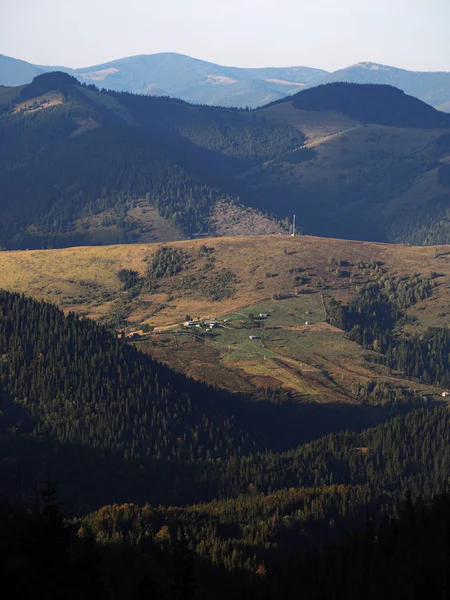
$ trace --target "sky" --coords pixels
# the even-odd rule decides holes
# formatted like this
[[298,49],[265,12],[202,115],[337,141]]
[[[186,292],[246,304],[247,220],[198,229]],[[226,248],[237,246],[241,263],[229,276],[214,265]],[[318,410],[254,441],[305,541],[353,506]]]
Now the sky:
[[276,66],[309,66],[333,71],[365,60],[413,70],[450,71],[450,44],[448,40],[450,21],[450,0],[297,0],[0,0],[0,53],[43,65],[63,66],[75,68],[89,66],[128,56],[161,52],[176,52],[224,65],[247,67]]

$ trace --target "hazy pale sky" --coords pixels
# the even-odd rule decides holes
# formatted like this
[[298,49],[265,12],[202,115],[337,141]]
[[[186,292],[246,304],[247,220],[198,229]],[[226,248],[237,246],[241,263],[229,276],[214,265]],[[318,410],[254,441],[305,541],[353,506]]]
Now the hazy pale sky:
[[250,67],[302,65],[334,70],[362,61],[372,61],[414,70],[450,70],[450,0],[129,0],[0,0],[0,53],[38,64],[77,67],[90,66],[125,56],[173,51],[225,65]]

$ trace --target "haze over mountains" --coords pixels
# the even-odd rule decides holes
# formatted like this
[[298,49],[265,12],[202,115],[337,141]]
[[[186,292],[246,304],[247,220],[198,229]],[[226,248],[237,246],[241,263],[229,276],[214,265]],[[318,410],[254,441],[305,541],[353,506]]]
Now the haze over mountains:
[[12,86],[30,83],[34,76],[57,69],[69,73],[82,82],[117,91],[124,91],[142,94],[170,96],[182,99],[191,103],[235,107],[257,107],[296,93],[305,88],[325,83],[339,81],[359,83],[372,83],[393,85],[441,110],[450,111],[450,72],[415,72],[369,62],[362,62],[331,73],[321,69],[298,66],[274,68],[248,68],[226,67],[175,53],[161,53],[123,58],[99,65],[77,69],[36,65],[20,60],[0,55],[0,85]]
[[316,83],[325,83],[341,81],[355,83],[387,84],[399,88],[408,94],[418,98],[440,110],[450,112],[450,72],[417,72],[369,62],[362,62],[325,75]]

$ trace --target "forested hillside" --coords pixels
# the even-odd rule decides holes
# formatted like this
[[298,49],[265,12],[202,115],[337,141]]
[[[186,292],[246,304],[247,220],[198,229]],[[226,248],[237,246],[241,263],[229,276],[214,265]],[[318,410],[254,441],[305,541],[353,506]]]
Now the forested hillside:
[[[437,495],[429,507],[407,496],[399,516],[387,515],[379,525],[368,516],[364,532],[353,533],[340,543],[331,544],[322,549],[309,548],[300,552],[294,551],[279,565],[263,562],[248,570],[219,567],[213,554],[212,560],[194,554],[191,540],[182,526],[172,530],[165,526],[154,535],[146,519],[151,513],[147,510],[143,521],[134,523],[136,530],[128,530],[125,540],[120,535],[105,543],[104,537],[92,538],[93,532],[122,526],[135,516],[135,506],[127,505],[105,510],[82,523],[65,520],[55,497],[54,487],[49,482],[44,491],[45,504],[40,514],[31,515],[4,504],[0,511],[0,521],[3,533],[1,545],[1,572],[5,585],[12,585],[21,598],[32,598],[37,594],[55,598],[110,598],[119,599],[158,597],[164,600],[183,598],[227,599],[232,598],[260,599],[299,598],[299,591],[312,600],[327,598],[406,598],[447,597],[448,545],[450,505],[448,493]],[[235,547],[233,557],[239,557],[239,551]]]
[[[315,547],[340,538],[354,528],[362,531],[370,515],[378,523],[385,517],[398,513],[408,492],[428,503],[434,495],[445,490],[448,482],[450,463],[446,447],[449,437],[449,418],[447,409],[417,411],[407,416],[400,416],[385,424],[358,434],[344,433],[331,435],[284,454],[264,454],[242,459],[239,465],[241,491],[235,491],[234,497],[205,502],[186,507],[164,507],[128,505],[103,507],[84,521],[85,531],[91,530],[99,541],[109,543],[120,541],[137,543],[143,531],[152,531],[156,538],[169,538],[178,526],[183,528],[198,558],[231,571],[242,569],[254,573],[263,562],[269,571],[284,564],[290,552]],[[236,465],[231,460],[229,465],[209,466],[208,477],[223,477],[231,483],[236,476]]]
[[[271,155],[299,144],[302,136],[291,127],[265,126],[244,114],[222,111],[209,114],[177,101],[154,99],[142,99],[151,103],[143,106],[140,97],[125,96],[125,102],[119,102],[114,95],[104,96],[75,84],[76,80],[65,74],[46,74],[37,78],[19,94],[12,104],[4,104],[0,125],[2,129],[0,159],[3,168],[1,241],[17,247],[41,245],[72,245],[83,241],[85,232],[76,222],[83,216],[103,215],[103,226],[116,225],[116,237],[110,241],[132,241],[139,236],[139,225],[127,219],[127,214],[141,200],[157,209],[161,215],[186,233],[202,232],[207,226],[206,220],[215,202],[228,196],[206,181],[202,174],[214,160],[214,152],[224,156],[221,167],[224,176],[235,170],[235,160],[240,157],[249,166]],[[190,135],[199,138],[197,146],[189,139]],[[210,152],[200,150],[205,145]],[[224,119],[226,127],[220,125]]]
[[386,84],[394,86],[440,110],[448,112],[450,93],[450,73],[443,71],[426,72],[422,71],[411,71],[381,64],[364,61],[322,76],[316,83],[316,85],[334,82],[349,82],[363,84]]
[[[313,599],[334,590],[338,598],[346,594],[357,599],[379,565],[394,591],[405,585],[401,573],[419,560],[429,574],[408,580],[408,593],[431,585],[440,592],[444,582],[441,562],[425,560],[418,538],[428,547],[437,516],[446,520],[448,498],[443,496],[427,509],[435,494],[445,493],[450,475],[450,414],[447,406],[415,393],[397,396],[393,386],[369,383],[356,391],[361,404],[347,407],[295,400],[280,390],[252,400],[219,391],[173,372],[94,322],[14,293],[0,292],[0,478],[2,545],[6,577],[19,576],[23,598],[45,585],[45,576],[51,576],[57,595],[75,577],[69,596],[88,587],[95,597],[133,598],[158,591],[160,598],[190,597],[200,592],[210,598],[295,597],[301,584]],[[348,302],[327,301],[327,318],[372,353],[372,359],[420,387],[422,381],[448,387],[447,363],[450,347],[448,329],[429,329],[418,335],[405,329],[408,310],[433,295],[433,277],[390,277],[377,263],[364,265],[373,275]],[[163,269],[177,270],[177,263],[163,251],[149,263],[149,277]],[[353,563],[363,551],[372,566],[361,566],[361,578],[353,578],[341,550]],[[434,536],[434,555],[446,556],[444,538]],[[38,497],[44,479],[57,480],[57,498],[51,480],[44,489],[44,506]],[[416,542],[407,536],[406,524],[418,528]],[[76,515],[64,519],[58,500]],[[409,493],[416,504],[406,501],[404,517],[397,518]],[[310,576],[311,569],[329,574],[329,578]],[[399,553],[407,542],[410,549],[403,559]],[[388,589],[373,583],[378,593]]]
[[292,100],[254,111],[192,106],[181,101],[97,90],[94,86],[83,86],[64,72],[39,75],[28,87],[0,89],[0,211],[1,217],[0,244],[7,248],[32,248],[164,240],[214,232],[224,206],[233,201],[254,208],[247,233],[265,232],[257,223],[261,212],[285,220],[296,214],[299,229],[308,233],[349,238],[399,241],[413,239],[419,243],[442,242],[446,234],[440,224],[446,212],[448,189],[445,176],[449,117],[389,86],[327,85],[297,94]]
[[[427,104],[411,96],[401,93],[397,88],[387,85],[377,85],[371,84],[361,85],[350,83],[341,83],[337,82],[318,86],[297,94],[292,99],[292,104],[298,109],[304,110],[323,111],[335,110],[366,123],[402,127],[427,128],[448,127],[450,123],[450,118],[448,114],[437,111]],[[290,100],[280,100],[284,102]]]
[[[444,488],[449,473],[446,439],[450,432],[448,408],[434,408],[434,403],[413,393],[394,400],[394,390],[386,385],[361,387],[357,393],[363,402],[358,406],[299,403],[278,392],[268,400],[247,399],[221,392],[175,373],[94,323],[71,314],[64,316],[56,307],[2,291],[0,321],[2,455],[1,488],[5,496],[30,504],[47,468],[60,483],[61,496],[79,513],[113,501],[124,501],[180,504],[226,498],[233,516],[235,503],[251,502],[243,543],[254,526],[253,539],[269,550],[281,534],[278,526],[262,534],[254,519],[282,513],[289,516],[290,527],[302,529],[311,518],[318,520],[319,539],[334,535],[325,523],[340,520],[344,529],[358,524],[368,508],[378,511],[398,505],[407,490],[426,497]],[[398,327],[404,309],[430,294],[428,281],[403,279],[380,287],[377,282],[361,289],[360,295],[348,305],[329,304],[329,319],[350,331],[349,336],[378,350],[378,359],[411,377],[447,386],[448,330],[433,330],[419,337],[401,333]],[[198,541],[204,538],[190,509],[175,518],[196,531]],[[220,562],[227,563],[231,541],[225,544]],[[386,423],[359,433],[364,424]],[[164,526],[164,512],[154,518]],[[228,520],[231,538],[237,534]],[[343,431],[312,441],[322,434]],[[266,494],[271,507],[266,515]],[[243,550],[243,561],[251,557]]]
[[66,318],[57,307],[1,291],[0,296],[0,364],[1,400],[2,491],[9,497],[31,500],[40,481],[48,468],[60,482],[64,500],[79,510],[115,500],[125,501],[180,502],[195,501],[235,490],[239,483],[208,475],[209,466],[268,449],[283,450],[331,430],[336,431],[349,424],[357,428],[387,418],[391,411],[377,411],[367,407],[318,407],[285,402],[252,401],[219,391],[175,373],[151,359],[92,321],[69,314]]
[[72,245],[84,240],[83,227],[75,227],[77,219],[87,215],[104,215],[102,225],[116,225],[116,241],[132,240],[137,226],[125,218],[128,210],[134,207],[138,199],[148,197],[155,208],[176,226],[187,231],[202,231],[205,215],[216,199],[223,196],[177,164],[177,153],[170,157],[170,141],[157,125],[149,133],[136,127],[134,118],[111,98],[109,108],[98,102],[98,94],[73,85],[70,76],[58,76],[57,82],[49,75],[44,75],[23,91],[17,102],[19,107],[31,97],[41,97],[54,88],[60,89],[60,97],[44,101],[44,108],[35,110],[26,108],[16,113],[6,112],[1,119],[1,161],[5,176],[2,180],[2,220],[0,233],[2,241],[18,247],[40,245]]
[[[266,598],[277,598],[281,587],[286,597],[295,597],[301,584],[314,599],[332,588],[339,598],[351,592],[356,599],[371,579],[376,565],[384,572],[381,588],[387,594],[405,584],[397,569],[405,568],[409,573],[408,586],[425,586],[422,576],[411,577],[412,560],[420,560],[434,576],[433,586],[440,586],[439,580],[444,574],[437,558],[447,551],[444,540],[435,532],[447,526],[448,498],[434,503],[431,514],[425,507],[435,494],[445,489],[449,473],[448,441],[449,423],[448,408],[418,411],[359,434],[346,433],[329,436],[282,455],[260,454],[245,459],[203,463],[204,477],[211,481],[222,480],[223,490],[238,486],[233,495],[184,507],[147,505],[140,508],[131,502],[106,506],[84,518],[63,522],[53,496],[48,496],[40,518],[13,509],[4,501],[0,512],[6,565],[11,565],[12,573],[22,573],[20,586],[36,585],[58,565],[60,575],[53,584],[63,589],[83,564],[83,575],[73,587],[83,586],[86,577],[96,588],[107,581],[119,597],[128,598],[137,588],[160,589],[160,597],[175,598],[181,584],[208,590],[213,598],[259,597],[264,583]],[[406,525],[399,530],[396,516],[401,510],[409,489],[423,497],[413,510],[410,501],[406,506]],[[362,565],[362,579],[351,576],[357,555],[363,550],[371,555],[370,567]],[[439,505],[439,521],[427,520]],[[338,567],[335,561],[344,548],[351,565],[341,556]],[[136,564],[131,578],[125,566],[129,562]],[[328,577],[311,577],[323,568]],[[153,484],[160,487],[167,470]],[[28,544],[23,545],[21,536],[27,536]],[[411,527],[421,527],[415,536]],[[364,533],[350,535],[354,528]],[[400,553],[407,542],[408,553]],[[41,562],[39,556],[54,559]],[[78,483],[89,483],[83,477]],[[426,548],[426,562],[422,542]]]
[[[209,460],[263,448],[269,443],[268,421],[264,426],[264,409],[259,425],[252,426],[252,407],[246,407],[244,402],[187,379],[156,363],[149,357],[140,353],[91,321],[78,319],[73,313],[66,317],[56,307],[2,292],[0,296],[0,332],[3,456],[10,454],[14,473],[15,447],[20,452],[40,452],[36,467],[45,470],[45,455],[49,450],[60,467],[69,468],[67,455],[71,455],[77,472],[90,455],[96,461],[129,465],[132,472],[142,461],[157,464],[162,461],[174,461],[175,465],[183,461]],[[80,498],[91,492],[86,481],[79,483]],[[166,484],[156,489],[156,497],[160,497],[163,489],[171,489]],[[70,477],[65,475],[65,484],[70,486]],[[143,496],[155,494],[147,489]],[[28,468],[21,464],[21,455],[18,469]],[[76,456],[77,446],[81,453]]]

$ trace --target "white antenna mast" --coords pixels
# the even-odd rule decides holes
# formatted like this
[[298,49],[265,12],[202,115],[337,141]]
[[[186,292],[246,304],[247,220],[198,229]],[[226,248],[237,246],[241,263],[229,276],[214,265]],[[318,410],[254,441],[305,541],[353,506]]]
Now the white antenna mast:
[[293,223],[291,236],[294,237],[296,232],[296,218],[294,213],[293,218]]

